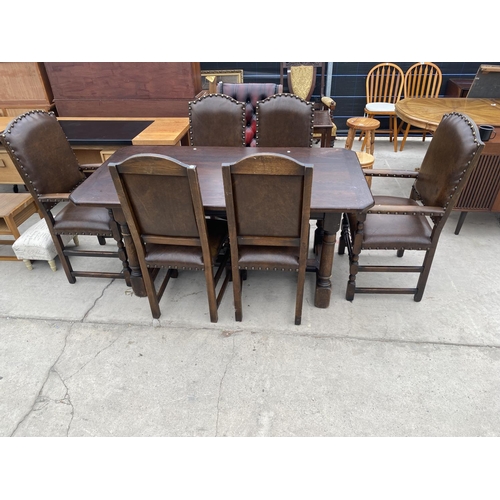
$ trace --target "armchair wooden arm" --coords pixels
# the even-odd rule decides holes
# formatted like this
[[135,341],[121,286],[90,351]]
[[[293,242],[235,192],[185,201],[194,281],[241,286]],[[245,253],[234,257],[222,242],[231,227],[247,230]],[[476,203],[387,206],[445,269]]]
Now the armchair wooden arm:
[[433,206],[425,206],[403,205],[375,205],[366,213],[373,214],[380,214],[403,215],[414,215],[434,217],[435,216],[442,216],[445,214],[445,210],[441,207]]
[[46,194],[43,194],[38,196],[39,201],[43,203],[46,202],[53,202],[68,201],[69,199],[70,193],[50,193]]
[[363,169],[364,174],[366,175],[380,177],[391,177],[412,178],[417,178],[420,172],[417,171],[401,170],[379,169]]

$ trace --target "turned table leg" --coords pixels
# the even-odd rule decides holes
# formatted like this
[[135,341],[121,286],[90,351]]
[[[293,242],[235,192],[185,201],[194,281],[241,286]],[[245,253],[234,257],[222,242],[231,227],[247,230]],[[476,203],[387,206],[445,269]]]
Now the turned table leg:
[[120,241],[117,240],[120,258],[123,262],[124,274],[128,285],[131,286],[133,291],[136,296],[143,297],[147,296],[135,247],[127,224],[121,208],[113,208],[113,216],[119,227],[121,235]]
[[325,308],[329,307],[331,294],[331,278],[335,245],[336,239],[336,234],[340,226],[341,213],[329,213],[325,215],[322,229],[323,233],[323,239],[321,247],[321,252],[319,268],[317,272],[315,299],[315,306],[321,308]]

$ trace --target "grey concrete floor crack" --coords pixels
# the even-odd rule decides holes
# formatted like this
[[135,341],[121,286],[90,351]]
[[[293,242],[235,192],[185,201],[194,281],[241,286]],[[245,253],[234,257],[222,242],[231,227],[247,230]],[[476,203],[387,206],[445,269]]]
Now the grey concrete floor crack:
[[219,388],[217,404],[216,424],[215,427],[215,437],[218,437],[219,428],[218,430],[219,423],[220,405],[222,390],[223,383],[227,373],[229,366],[234,358],[235,354],[235,340],[234,336],[232,340],[233,342],[233,346],[232,353],[230,358],[226,364],[225,369],[220,381]]
[[104,294],[109,287],[114,283],[115,279],[112,279],[109,284],[105,286],[100,295],[96,298],[94,302],[89,308],[84,315],[81,321],[81,322],[85,322],[86,318],[96,305],[99,300],[104,296]]
[[90,360],[83,364],[80,368],[70,375],[66,377],[63,381],[63,383],[68,380],[74,376],[82,370],[89,364],[97,358],[100,354],[108,349],[113,346],[120,337],[118,336],[106,346],[99,350]]
[[64,339],[64,343],[61,351],[54,362],[48,370],[45,378],[34,400],[29,409],[26,413],[17,424],[10,436],[11,437],[15,436],[16,433],[19,428],[34,411],[41,410],[36,408],[37,403],[43,402],[43,398],[41,396],[52,372],[54,372],[60,377],[58,373],[55,369],[55,367],[64,353],[67,345],[68,338],[71,334],[74,323],[72,323]]

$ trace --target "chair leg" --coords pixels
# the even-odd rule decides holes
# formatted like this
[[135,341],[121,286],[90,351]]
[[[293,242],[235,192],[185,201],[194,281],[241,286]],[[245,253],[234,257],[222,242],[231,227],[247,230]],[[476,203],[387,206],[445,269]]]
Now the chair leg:
[[397,116],[395,114],[392,118],[393,122],[393,126],[394,144],[394,152],[397,152],[398,148],[397,142],[398,134]]
[[97,236],[99,244],[102,245],[106,245],[106,241],[105,237],[101,236]]
[[56,235],[53,239],[54,245],[62,265],[63,269],[70,284],[74,284],[76,282],[76,278],[73,275],[73,270],[69,258],[65,255],[64,250],[64,245],[60,236]]
[[218,323],[217,299],[214,281],[213,270],[211,266],[205,266],[205,278],[206,282],[207,292],[209,307],[210,319],[212,323]]
[[397,252],[397,257],[403,257],[404,253],[404,249],[398,249]]
[[233,258],[232,254],[232,268],[233,296],[235,311],[235,321],[242,321],[242,307],[241,294],[242,296],[241,283],[242,277],[238,268],[237,262]]
[[407,138],[409,133],[410,128],[410,124],[407,124],[402,141],[400,148],[400,151],[403,151],[405,144]]
[[428,277],[430,271],[436,248],[434,247],[428,250],[427,251],[424,259],[422,272],[420,274],[419,279],[417,285],[417,290],[414,296],[414,301],[418,302],[422,299],[425,289]]
[[[349,247],[349,277],[346,292],[346,300],[353,301],[356,289],[356,278],[358,271],[358,263],[362,245],[363,237],[365,215],[359,213],[355,231],[355,235],[352,239],[352,243]],[[353,228],[350,228],[351,234],[352,235]]]
[[306,267],[304,264],[299,270],[298,277],[297,292],[296,297],[295,320],[295,325],[301,325],[301,319],[303,303],[304,288],[305,282],[305,277]]

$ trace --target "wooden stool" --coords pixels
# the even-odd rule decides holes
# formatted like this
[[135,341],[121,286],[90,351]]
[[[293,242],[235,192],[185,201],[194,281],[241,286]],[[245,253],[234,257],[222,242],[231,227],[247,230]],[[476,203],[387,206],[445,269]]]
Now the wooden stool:
[[373,155],[374,148],[375,132],[380,126],[380,122],[376,119],[364,117],[354,117],[347,120],[347,125],[349,128],[345,147],[351,150],[357,130],[360,130],[363,135],[364,132],[365,136],[362,148],[362,152],[366,145],[366,153]]
[[[374,156],[365,152],[356,152],[356,154],[360,163],[361,167],[364,169],[371,169],[373,168],[374,160],[375,160]],[[366,176],[365,178],[367,182],[371,189],[371,187],[372,177],[370,176]]]
[[[31,194],[27,193],[0,193],[0,235],[14,236],[14,240],[8,239],[9,240],[1,239],[0,244],[5,245],[10,245],[21,236],[20,235],[18,227],[30,217],[37,212],[37,208]],[[0,260],[18,260],[16,256],[0,256]]]

